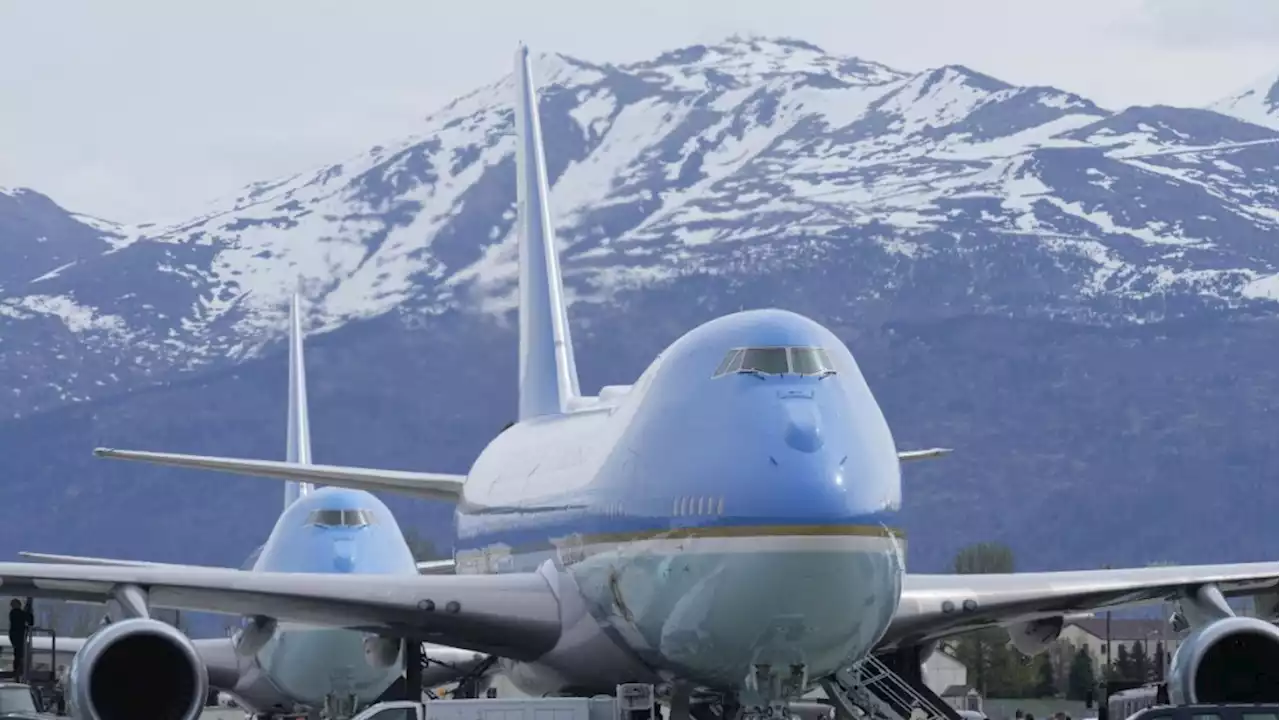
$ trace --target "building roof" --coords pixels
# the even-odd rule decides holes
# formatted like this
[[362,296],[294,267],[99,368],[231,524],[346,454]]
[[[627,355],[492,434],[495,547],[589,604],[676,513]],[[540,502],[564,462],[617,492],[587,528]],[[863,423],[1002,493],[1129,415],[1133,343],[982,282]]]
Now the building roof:
[[[1153,642],[1171,637],[1172,633],[1165,620],[1153,619],[1113,619],[1110,623],[1110,637],[1113,642],[1124,642],[1149,640]],[[1073,625],[1100,640],[1105,640],[1107,636],[1107,621],[1103,618],[1081,618],[1068,620],[1066,625]]]

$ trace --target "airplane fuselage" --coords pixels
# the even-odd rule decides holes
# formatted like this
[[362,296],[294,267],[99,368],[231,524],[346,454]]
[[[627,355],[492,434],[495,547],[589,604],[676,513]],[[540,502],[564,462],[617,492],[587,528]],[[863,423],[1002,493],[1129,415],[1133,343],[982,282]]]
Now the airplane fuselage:
[[[252,566],[252,571],[387,575],[391,574],[418,575],[415,562],[391,511],[371,493],[330,487],[317,489],[293,502],[280,516],[270,536]],[[361,705],[376,701],[403,672],[403,662],[398,660],[380,668],[365,658],[365,633],[351,630],[282,625],[243,663],[234,687],[223,688],[245,705],[260,712],[304,706],[320,707],[328,694],[355,695]]]
[[[891,432],[852,355],[834,333],[792,312],[746,311],[708,322],[681,337],[658,357],[629,391],[571,411],[518,423],[495,438],[477,459],[467,479],[457,516],[456,566],[460,574],[541,570],[560,590],[565,637],[552,652],[533,663],[507,665],[509,677],[525,692],[608,691],[618,682],[680,678],[699,685],[742,691],[757,664],[786,669],[801,665],[814,680],[869,652],[887,629],[901,594],[904,544],[894,524],[901,501],[900,469]],[[716,373],[735,348],[824,349],[831,368],[823,374],[768,373]]]

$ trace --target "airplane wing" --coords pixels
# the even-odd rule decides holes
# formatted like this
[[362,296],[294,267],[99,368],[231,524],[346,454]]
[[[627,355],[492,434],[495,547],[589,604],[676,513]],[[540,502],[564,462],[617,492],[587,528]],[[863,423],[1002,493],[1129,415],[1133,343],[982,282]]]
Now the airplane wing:
[[1182,590],[1215,583],[1226,597],[1274,593],[1280,584],[1280,562],[1255,563],[1190,566],[1171,566],[1081,571],[999,574],[905,575],[900,607],[881,645],[886,647],[926,641],[987,627],[1003,626],[1022,621],[1171,600]]
[[427,473],[296,463],[278,461],[238,459],[206,456],[96,448],[93,452],[99,457],[137,461],[177,467],[210,470],[265,477],[295,482],[310,482],[369,491],[389,491],[403,493],[430,500],[456,502],[466,476],[440,473]]
[[251,572],[231,569],[172,566],[99,566],[16,562],[0,564],[0,595],[48,597],[87,602],[107,602],[118,587],[130,585],[145,589],[153,607],[242,615],[263,614],[291,622],[363,630],[393,636],[419,638],[433,643],[520,660],[536,659],[552,648],[560,636],[559,602],[547,580],[538,573],[449,576],[370,576],[330,574]]
[[[53,650],[55,643],[48,635],[36,635],[29,639],[31,649],[37,660],[44,661],[43,657]],[[59,654],[65,653],[70,654],[77,653],[85,641],[85,638],[71,638],[57,637],[56,642],[56,649]],[[12,643],[6,635],[0,637],[0,650],[6,650],[12,647]]]
[[133,560],[55,554],[25,551],[20,551],[19,555],[24,558],[40,562],[55,564],[119,567],[155,567],[178,568],[210,568],[210,566],[180,564]]
[[898,451],[898,457],[901,462],[929,459],[940,457],[951,453],[953,449],[947,448],[933,448],[929,449],[908,451]]

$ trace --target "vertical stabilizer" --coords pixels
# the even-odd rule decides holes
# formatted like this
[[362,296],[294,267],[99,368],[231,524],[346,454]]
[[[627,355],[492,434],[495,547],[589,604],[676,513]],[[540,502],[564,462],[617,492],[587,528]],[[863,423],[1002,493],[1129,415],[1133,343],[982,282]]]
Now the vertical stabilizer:
[[521,44],[516,53],[515,73],[516,103],[515,108],[519,267],[519,420],[565,412],[570,398],[580,393],[564,300],[562,283],[549,206],[549,192],[535,86],[533,82],[528,48]]
[[[303,344],[304,333],[302,324],[301,301],[299,294],[295,293],[291,299],[289,335],[289,385],[287,441],[286,458],[288,462],[307,465],[311,464],[311,452]],[[284,503],[286,508],[299,497],[310,492],[313,487],[312,483],[298,482],[286,482]]]

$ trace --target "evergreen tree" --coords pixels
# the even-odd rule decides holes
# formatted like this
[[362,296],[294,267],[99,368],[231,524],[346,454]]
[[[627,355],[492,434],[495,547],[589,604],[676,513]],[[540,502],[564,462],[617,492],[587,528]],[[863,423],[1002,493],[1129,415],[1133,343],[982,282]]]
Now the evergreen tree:
[[[983,629],[964,634],[954,643],[955,655],[970,671],[971,682],[984,696],[1003,697],[1022,697],[1029,691],[1034,680],[1028,677],[1027,667],[1019,661],[1017,651],[1009,647],[1007,632],[1001,629]],[[1012,573],[1014,569],[1012,550],[1000,543],[979,543],[961,549],[952,561],[956,574]]]
[[1145,682],[1149,680],[1149,666],[1144,644],[1139,641],[1135,640],[1132,645],[1129,652],[1132,669],[1132,680]]
[[1096,684],[1093,660],[1087,646],[1082,645],[1078,649],[1069,669],[1067,699],[1072,700],[1084,700]]
[[1057,693],[1056,682],[1052,656],[1047,652],[1040,655],[1038,667],[1038,676],[1033,695],[1039,698],[1053,698]]
[[1007,546],[1000,543],[977,543],[961,549],[953,560],[953,569],[956,574],[1005,574],[1014,572],[1014,562],[1012,550]]
[[1127,647],[1121,644],[1117,650],[1115,664],[1115,671],[1118,678],[1122,680],[1130,680],[1134,679],[1132,658],[1131,660]]
[[1165,669],[1167,663],[1166,656],[1166,652],[1162,641],[1157,641],[1151,661],[1151,677],[1154,682],[1163,682]]

